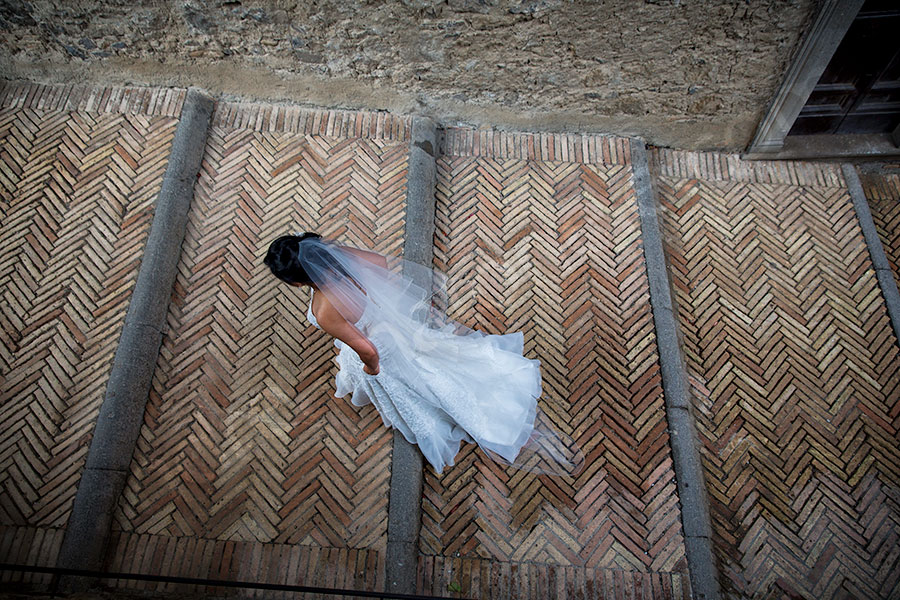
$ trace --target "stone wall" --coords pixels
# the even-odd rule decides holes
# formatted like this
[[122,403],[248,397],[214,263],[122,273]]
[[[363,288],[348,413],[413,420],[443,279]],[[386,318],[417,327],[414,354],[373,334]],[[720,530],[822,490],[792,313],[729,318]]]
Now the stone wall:
[[752,136],[815,9],[816,0],[312,0],[208,0],[131,2],[126,0],[5,0],[0,6],[0,70],[7,76],[40,81],[199,86],[212,92],[333,107],[380,109],[431,115],[446,124],[465,123],[538,130],[602,132],[642,136],[654,143],[689,148],[742,149]]

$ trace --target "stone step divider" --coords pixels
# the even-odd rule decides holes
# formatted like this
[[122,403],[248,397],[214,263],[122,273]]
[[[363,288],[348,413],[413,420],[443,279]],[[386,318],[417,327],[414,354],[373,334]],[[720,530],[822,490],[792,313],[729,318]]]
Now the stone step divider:
[[[214,100],[199,90],[191,89],[187,95],[176,131],[169,160],[156,204],[151,228],[136,283],[116,350],[109,381],[93,435],[85,467],[79,485],[56,565],[61,568],[97,571],[101,569],[114,512],[125,485],[134,449],[141,427],[161,343],[186,227],[194,186],[204,153]],[[90,581],[67,577],[60,582],[63,588],[72,591],[89,587]]]
[[[386,561],[386,591],[403,594],[416,594],[416,576],[423,482],[423,458],[417,447],[410,444],[396,428],[393,433],[393,447],[388,514]],[[406,226],[403,252],[405,260],[428,266],[432,266],[435,219],[435,206],[436,162],[439,143],[436,123],[427,118],[414,116],[412,125],[407,189]],[[432,287],[432,281],[415,281],[427,290]]]
[[677,317],[678,312],[665,257],[657,207],[657,198],[653,189],[646,145],[638,140],[632,140],[631,151],[635,187],[641,224],[641,233],[649,282],[651,304],[659,352],[662,379],[673,460],[681,511],[686,553],[693,597],[699,600],[719,600],[720,590],[712,543],[712,528],[703,469],[700,457],[699,442],[692,413],[687,375]]
[[869,205],[856,169],[853,164],[843,164],[841,168],[866,242],[880,288],[885,301],[888,314],[896,338],[900,344],[900,293],[880,237],[875,226]]

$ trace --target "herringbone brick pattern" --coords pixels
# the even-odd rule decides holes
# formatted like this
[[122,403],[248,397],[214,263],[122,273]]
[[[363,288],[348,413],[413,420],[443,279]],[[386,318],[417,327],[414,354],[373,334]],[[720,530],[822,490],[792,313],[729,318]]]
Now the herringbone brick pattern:
[[900,593],[900,533],[898,419],[900,407],[900,357],[849,195],[834,167],[792,166],[810,177],[803,185],[778,181],[785,165],[756,163],[741,173],[710,170],[717,158],[698,154],[690,170],[668,162],[672,153],[659,152],[659,186],[667,244],[677,296],[714,529],[714,543],[727,598],[896,598]]
[[[357,558],[365,554],[376,570],[353,581],[382,583],[392,438],[372,406],[357,410],[345,399],[333,399],[335,367],[332,340],[305,322],[307,294],[278,282],[261,262],[269,243],[280,234],[303,228],[392,255],[402,253],[408,150],[402,121],[367,137],[311,135],[283,120],[281,130],[259,117],[258,107],[222,104],[217,108],[197,186],[165,336],[142,431],[115,525],[143,557],[153,553],[144,543],[152,538],[167,548],[183,545],[188,538],[218,547],[239,542],[247,544],[246,556],[282,551],[286,547],[305,547],[298,559],[308,560],[333,549],[348,562],[334,567],[352,573]],[[152,564],[163,573],[174,573],[182,569],[176,552]],[[238,576],[247,565],[232,562],[208,567],[223,576]],[[327,115],[307,112],[304,123],[327,122]],[[295,571],[276,577],[296,577]]]
[[[51,563],[59,546],[58,530],[66,525],[100,405],[152,216],[153,205],[165,170],[183,92],[77,88],[6,83],[0,89],[0,225],[0,318],[2,322],[0,365],[0,525],[15,526],[16,539],[40,540],[41,548],[12,544],[4,547],[0,560],[15,561],[38,555]],[[125,105],[130,112],[114,112]]]
[[884,249],[894,274],[896,283],[900,288],[900,175],[890,175],[862,174],[860,178],[871,209],[873,219]]
[[[586,469],[574,479],[539,476],[498,466],[467,445],[455,465],[441,476],[426,468],[420,552],[426,557],[454,557],[572,568],[588,580],[602,568],[646,573],[684,571],[685,558],[660,378],[627,141],[601,137],[531,136],[462,130],[448,130],[444,157],[438,163],[435,265],[448,273],[451,316],[489,333],[523,330],[527,356],[541,360],[545,392],[540,404],[555,427],[578,442],[586,458]],[[552,146],[555,160],[546,159]]]

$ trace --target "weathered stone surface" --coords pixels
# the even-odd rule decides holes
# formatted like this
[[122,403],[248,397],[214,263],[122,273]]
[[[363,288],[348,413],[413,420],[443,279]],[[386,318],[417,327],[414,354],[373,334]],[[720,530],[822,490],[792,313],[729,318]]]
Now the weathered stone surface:
[[[740,148],[749,140],[814,9],[814,0],[717,0],[572,2],[560,0],[404,0],[391,2],[192,0],[138,5],[112,0],[6,2],[0,13],[0,66],[6,74],[57,80],[72,78],[204,86],[212,91],[271,98],[288,98],[332,106],[379,108],[424,113],[440,118],[542,129],[591,129],[646,136],[653,143],[697,147]],[[87,39],[96,49],[80,44]]]

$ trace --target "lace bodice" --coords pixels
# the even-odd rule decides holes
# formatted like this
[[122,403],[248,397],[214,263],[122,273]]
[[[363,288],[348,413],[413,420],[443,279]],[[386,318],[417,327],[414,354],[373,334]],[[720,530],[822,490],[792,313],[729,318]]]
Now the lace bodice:
[[311,288],[310,299],[306,315],[306,317],[309,323],[315,327],[321,329],[316,319],[312,309],[314,292]]

